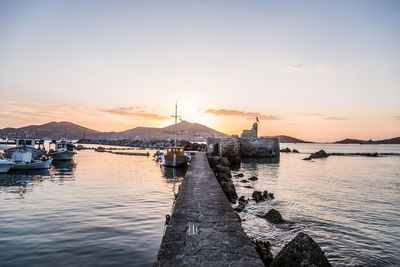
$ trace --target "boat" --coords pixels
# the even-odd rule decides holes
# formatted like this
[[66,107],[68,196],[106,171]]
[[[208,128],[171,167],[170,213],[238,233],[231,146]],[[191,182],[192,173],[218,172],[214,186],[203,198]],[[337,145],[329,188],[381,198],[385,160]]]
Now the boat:
[[63,161],[72,160],[76,152],[73,151],[73,147],[71,143],[69,142],[64,138],[63,138],[58,142],[52,142],[53,144],[55,143],[55,150],[50,150],[48,154],[50,157],[57,161]]
[[184,151],[184,148],[182,147],[177,146],[176,137],[176,131],[177,119],[181,117],[177,115],[177,104],[175,104],[175,115],[171,116],[175,118],[175,127],[174,142],[174,146],[170,147],[167,148],[167,152],[164,156],[163,165],[169,167],[182,167],[187,166],[187,156]]
[[32,153],[32,158],[34,159],[38,159],[44,155],[46,154],[46,150],[40,146],[43,144],[43,141],[39,142],[39,148],[35,148],[35,139],[29,139],[25,138],[23,139],[16,139],[15,143],[15,147],[14,147],[4,150],[5,157],[7,158],[11,158],[13,154],[21,148],[25,148],[30,152]]
[[0,173],[6,173],[15,165],[15,161],[9,159],[5,159],[1,153],[0,154]]
[[48,169],[53,159],[52,158],[48,159],[48,158],[44,156],[39,160],[34,159],[32,156],[32,152],[29,151],[25,148],[20,148],[20,149],[16,151],[12,154],[12,158],[15,162],[15,164],[12,168],[12,169],[17,170],[27,170],[44,169]]

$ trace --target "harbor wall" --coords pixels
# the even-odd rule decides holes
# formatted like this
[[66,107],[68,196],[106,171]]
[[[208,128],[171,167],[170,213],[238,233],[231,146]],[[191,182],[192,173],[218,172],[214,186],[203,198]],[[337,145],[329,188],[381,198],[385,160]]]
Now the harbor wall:
[[162,242],[158,253],[157,260],[154,266],[180,266],[184,265],[207,266],[264,266],[257,253],[241,226],[240,222],[220,186],[209,164],[206,153],[197,153],[193,158],[180,189],[171,217],[168,222]]

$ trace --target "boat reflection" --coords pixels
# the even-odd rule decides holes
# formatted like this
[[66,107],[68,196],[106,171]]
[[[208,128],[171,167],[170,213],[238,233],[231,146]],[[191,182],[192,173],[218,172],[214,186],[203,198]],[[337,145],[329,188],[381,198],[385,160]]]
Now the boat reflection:
[[54,166],[54,174],[58,175],[73,176],[75,171],[76,165],[76,164],[73,159],[68,161],[53,161],[52,165]]
[[177,168],[169,167],[161,165],[161,170],[164,178],[170,179],[174,179],[179,178],[183,179],[183,178],[185,175],[187,168]]

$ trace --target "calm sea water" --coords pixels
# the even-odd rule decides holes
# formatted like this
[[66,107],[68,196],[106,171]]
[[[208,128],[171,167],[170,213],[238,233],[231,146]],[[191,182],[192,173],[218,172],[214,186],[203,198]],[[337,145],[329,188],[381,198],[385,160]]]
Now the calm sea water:
[[[0,266],[151,266],[155,260],[164,229],[165,215],[171,213],[174,196],[182,180],[183,172],[173,173],[172,169],[163,169],[149,157],[116,155],[84,150],[78,152],[74,161],[55,164],[50,170],[0,175]],[[246,178],[256,175],[260,180],[244,184],[235,179],[237,192],[250,198],[253,190],[268,190],[276,195],[274,200],[256,204],[251,201],[241,215],[245,220],[242,225],[249,235],[271,241],[275,254],[300,231],[310,234],[320,245],[334,265],[400,266],[400,157],[367,158],[363,157],[332,157],[311,161],[302,161],[306,154],[282,154],[280,163],[274,164],[254,160],[244,162],[238,172],[243,172]],[[301,152],[314,152],[322,148],[329,152],[400,152],[400,146],[380,145],[367,145],[281,144],[281,148],[287,147],[296,148]],[[272,206],[280,211],[288,223],[281,225],[272,225],[256,215],[265,214]],[[246,189],[242,185],[251,185],[255,189]]]
[[[300,231],[307,233],[320,244],[332,264],[339,266],[400,266],[400,156],[371,158],[365,157],[331,157],[324,159],[317,159],[312,162],[302,160],[307,154],[288,154],[282,153],[279,164],[266,163],[262,161],[252,160],[242,163],[241,169],[233,173],[243,172],[246,178],[257,176],[259,180],[247,183],[239,182],[244,178],[234,178],[238,196],[243,195],[249,198],[254,190],[267,190],[274,193],[276,199],[258,203],[250,201],[241,215],[244,220],[242,224],[248,235],[270,241],[274,255]],[[320,149],[330,152],[367,152],[400,153],[400,145],[341,145],[319,144],[281,144],[281,148],[295,148],[302,152],[315,152]],[[281,225],[273,225],[258,216],[265,214],[271,208],[276,208],[288,222]],[[246,189],[245,185],[251,185],[254,189]]]
[[[171,213],[172,203],[184,173],[173,173],[171,169],[162,169],[150,157],[118,155],[82,150],[76,156],[74,162],[62,162],[53,165],[49,171],[34,171],[0,175],[0,266],[151,266],[155,259],[163,235],[165,215]],[[174,174],[179,176],[172,178]]]

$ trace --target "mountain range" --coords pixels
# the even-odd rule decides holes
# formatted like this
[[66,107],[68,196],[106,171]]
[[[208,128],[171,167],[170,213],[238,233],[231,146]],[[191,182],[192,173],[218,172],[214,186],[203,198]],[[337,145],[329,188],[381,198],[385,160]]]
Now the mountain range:
[[[36,138],[46,138],[59,139],[63,137],[70,139],[79,139],[83,138],[92,139],[170,139],[174,138],[174,125],[167,126],[162,128],[150,127],[138,127],[124,131],[118,132],[102,132],[85,127],[69,122],[51,122],[41,125],[32,125],[19,128],[8,128],[0,129],[0,137],[21,137],[27,134]],[[182,139],[200,142],[205,141],[208,136],[216,137],[224,137],[228,135],[197,123],[191,123],[187,121],[183,121],[177,124],[177,139]],[[278,138],[280,143],[313,143],[292,137],[284,135],[272,136]],[[373,143],[384,144],[400,144],[400,136],[394,138],[375,141]],[[366,141],[364,140],[350,139],[345,139],[333,143],[348,144],[358,144]]]

